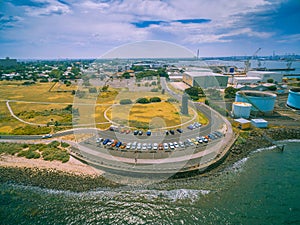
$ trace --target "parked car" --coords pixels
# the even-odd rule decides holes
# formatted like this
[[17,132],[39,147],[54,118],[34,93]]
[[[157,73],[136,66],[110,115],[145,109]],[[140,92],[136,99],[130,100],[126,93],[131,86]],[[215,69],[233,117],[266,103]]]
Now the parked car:
[[169,133],[166,129],[165,134],[168,135],[169,135]]
[[143,133],[143,131],[141,130],[137,133],[140,135],[144,134]]
[[142,150],[147,150],[147,143],[143,143],[142,148]]
[[118,141],[120,142],[116,142],[118,143],[115,145],[118,149],[122,144],[122,142]]
[[126,134],[129,134],[131,131],[132,130],[126,130]]
[[124,143],[120,146],[120,149],[125,149],[127,145],[128,144]]
[[114,147],[117,145],[118,141],[116,139],[112,144],[111,146]]
[[169,148],[172,150],[176,149],[175,148],[172,142],[169,143]]
[[146,134],[148,135],[146,136],[151,136],[151,131],[149,129]]
[[103,141],[103,145],[106,145],[109,141],[110,143],[110,139],[106,139]]
[[135,135],[137,135],[139,132],[140,131],[136,130],[132,133]]
[[140,143],[138,143],[136,148],[137,150],[141,150],[142,146],[142,144]]
[[158,149],[158,144],[157,143],[153,143],[153,148],[151,149],[156,150]]
[[131,143],[129,143],[126,145],[126,149],[130,149],[131,147]]
[[164,148],[163,144],[161,142],[158,146],[159,151],[160,150],[163,150]]
[[183,133],[183,130],[179,128],[178,127],[177,132],[182,133]]
[[191,130],[195,129],[194,128],[193,125],[189,125],[187,128]]
[[185,146],[183,142],[182,141],[178,141],[180,142],[178,143],[181,148],[185,148]]
[[153,149],[152,148],[152,144],[150,143],[148,143],[147,148],[149,150]]
[[167,143],[165,143],[163,144],[164,150],[168,150],[168,148],[169,148]]
[[137,142],[133,142],[131,148],[132,150],[136,149],[137,145]]
[[174,135],[175,134],[174,130],[169,130],[170,134]]
[[175,148],[179,148],[179,146],[177,142],[175,142],[173,143]]

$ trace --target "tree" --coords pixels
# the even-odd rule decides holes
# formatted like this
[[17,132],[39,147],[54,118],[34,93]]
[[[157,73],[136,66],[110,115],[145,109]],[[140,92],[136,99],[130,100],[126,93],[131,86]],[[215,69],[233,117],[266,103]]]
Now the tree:
[[185,89],[185,93],[186,93],[190,96],[192,97],[193,96],[199,97],[199,95],[204,96],[205,96],[204,92],[203,91],[200,87],[190,87],[192,88]]
[[236,94],[236,92],[240,89],[237,89],[233,87],[227,87],[225,90],[225,96],[223,97],[228,98],[234,98]]
[[278,88],[274,85],[275,86],[270,86],[269,85],[268,90],[272,91],[276,91],[277,89]]
[[267,83],[273,83],[275,81],[271,78],[267,80]]
[[151,99],[150,97],[150,102],[161,102],[161,99],[158,97],[152,97]]
[[120,104],[124,105],[125,104],[132,104],[132,103],[131,99],[122,99],[121,101],[120,99]]
[[138,99],[137,99],[136,103],[145,104],[147,104],[151,102],[146,98],[140,98]]
[[103,91],[101,92],[106,92],[108,90],[109,86],[110,85],[104,85],[101,90]]
[[130,79],[130,77],[131,77],[129,72],[124,72],[126,73],[123,73],[122,77],[126,79]]

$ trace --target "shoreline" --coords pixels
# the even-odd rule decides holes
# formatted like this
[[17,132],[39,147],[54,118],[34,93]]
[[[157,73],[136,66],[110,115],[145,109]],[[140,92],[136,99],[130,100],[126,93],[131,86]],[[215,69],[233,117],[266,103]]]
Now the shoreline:
[[[44,188],[74,191],[86,191],[103,187],[114,187],[123,186],[106,179],[103,175],[104,172],[81,162],[70,155],[70,162],[64,163],[55,161],[51,162],[45,161],[41,159],[27,159],[13,156],[3,155],[0,158],[0,173],[1,171],[0,183],[9,182],[7,183],[27,184]],[[240,160],[246,157],[253,151],[260,148],[270,147],[273,144],[269,142],[262,136],[266,135],[276,141],[292,139],[300,139],[300,130],[287,128],[270,128],[265,130],[251,130],[247,138],[239,138],[230,148],[228,156],[217,166],[201,173],[187,173],[186,176],[181,176],[177,178],[169,178],[172,179],[184,179],[189,177],[202,176],[208,177],[212,176],[216,176],[227,167]]]

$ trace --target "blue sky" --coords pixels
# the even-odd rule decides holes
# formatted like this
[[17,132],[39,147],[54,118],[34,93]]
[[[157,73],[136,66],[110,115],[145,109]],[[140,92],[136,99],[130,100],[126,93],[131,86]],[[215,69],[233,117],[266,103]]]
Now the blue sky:
[[90,58],[99,57],[108,51],[121,45],[134,42],[148,40],[158,40],[171,42],[189,49],[196,54],[198,48],[200,52],[200,57],[213,56],[251,55],[260,47],[259,55],[271,55],[274,51],[278,54],[294,53],[300,55],[300,0],[253,0],[249,1],[239,0],[122,0],[0,0],[0,57],[10,56],[16,58]]

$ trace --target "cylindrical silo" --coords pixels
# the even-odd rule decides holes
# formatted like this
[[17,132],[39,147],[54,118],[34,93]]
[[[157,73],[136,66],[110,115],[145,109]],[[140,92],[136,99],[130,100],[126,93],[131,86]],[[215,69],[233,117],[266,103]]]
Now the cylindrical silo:
[[273,112],[277,95],[269,92],[255,91],[237,91],[235,101],[238,102],[244,102],[252,104],[251,112],[259,112],[265,114],[269,114]]
[[232,106],[232,111],[235,117],[238,118],[249,118],[250,116],[251,109],[252,105],[250,103],[242,102],[234,102]]
[[287,101],[287,105],[292,108],[300,110],[300,88],[293,88],[289,90],[289,93]]

